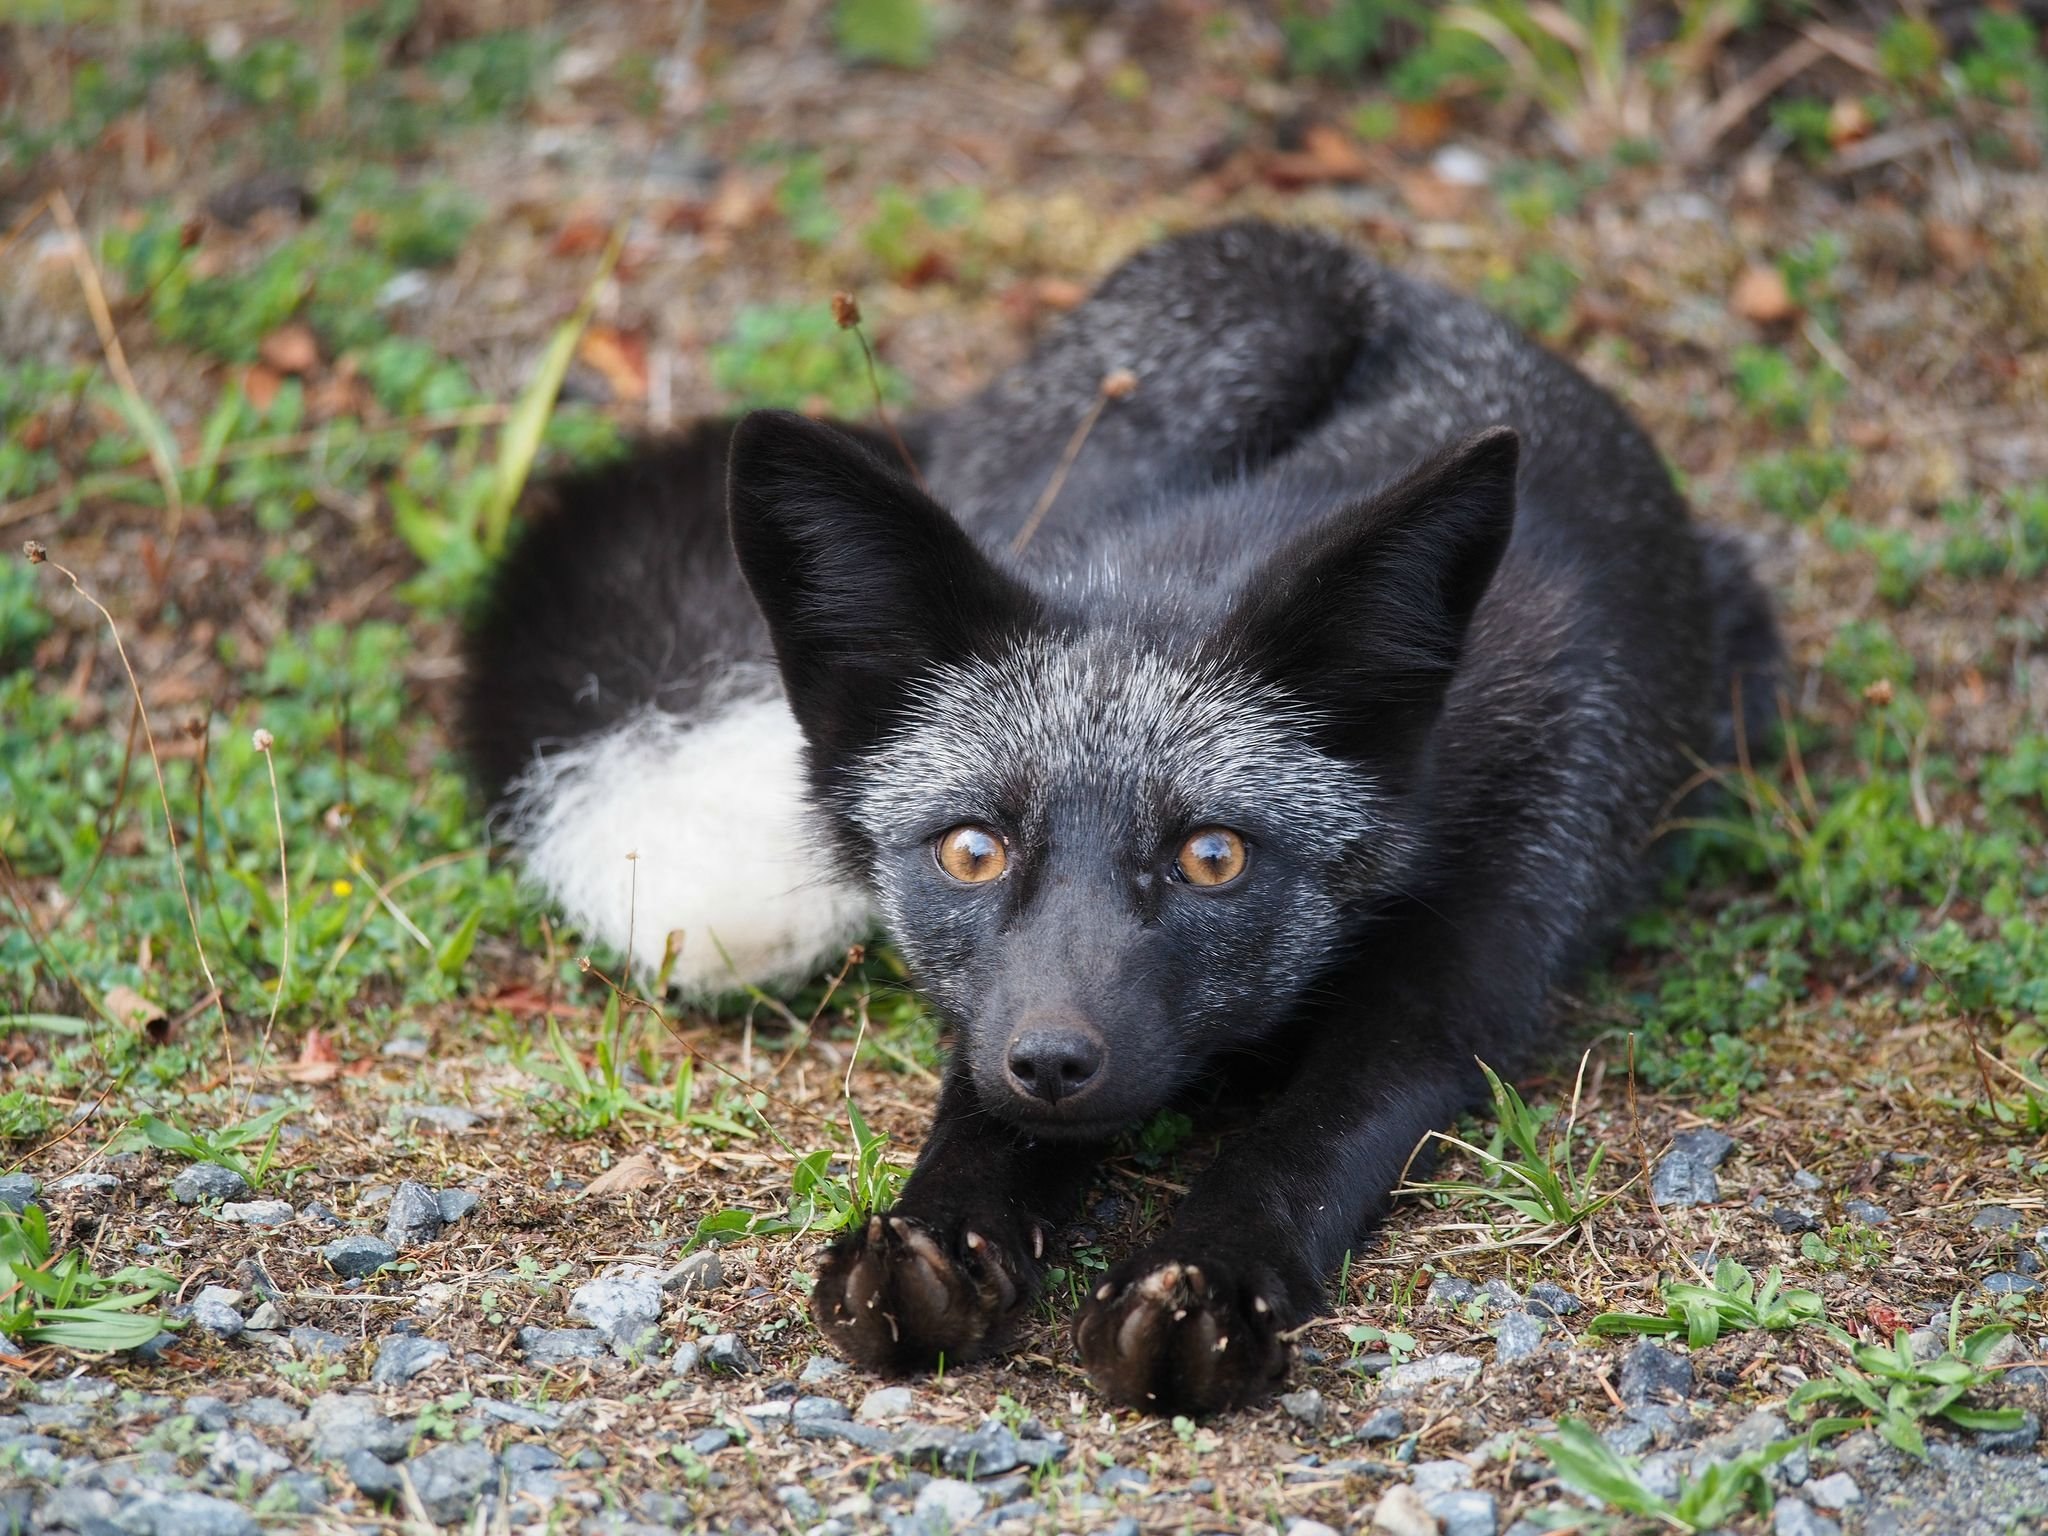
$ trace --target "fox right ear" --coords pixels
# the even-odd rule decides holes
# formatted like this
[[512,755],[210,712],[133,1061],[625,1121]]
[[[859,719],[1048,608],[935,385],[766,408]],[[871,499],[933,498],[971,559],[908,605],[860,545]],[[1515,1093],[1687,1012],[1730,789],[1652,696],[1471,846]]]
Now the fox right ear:
[[1029,591],[994,566],[946,511],[866,445],[828,425],[788,412],[759,411],[741,420],[729,458],[728,502],[732,536],[739,566],[766,621],[792,710],[813,748],[829,760],[874,745],[904,709],[914,679],[934,666],[970,660],[1032,625],[1039,608]]

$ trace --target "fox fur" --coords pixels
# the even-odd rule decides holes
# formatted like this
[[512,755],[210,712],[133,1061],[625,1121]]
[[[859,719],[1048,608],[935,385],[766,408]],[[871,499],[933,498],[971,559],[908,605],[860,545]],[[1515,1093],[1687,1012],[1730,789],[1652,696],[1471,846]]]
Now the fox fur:
[[[537,883],[587,932],[650,971],[679,932],[674,980],[693,992],[801,979],[874,927],[892,939],[952,1038],[932,1131],[898,1202],[825,1255],[812,1305],[832,1345],[877,1370],[918,1370],[996,1350],[1035,1292],[1049,1244],[1110,1137],[1220,1082],[1260,1081],[1267,1092],[1157,1237],[1113,1268],[1076,1320],[1080,1357],[1107,1396],[1158,1412],[1209,1412],[1261,1395],[1285,1374],[1285,1333],[1320,1309],[1329,1272],[1378,1216],[1418,1140],[1476,1100],[1476,1058],[1510,1069],[1539,1042],[1553,992],[1583,966],[1640,889],[1657,821],[1700,762],[1765,733],[1779,651],[1771,610],[1736,544],[1696,526],[1654,446],[1613,397],[1489,310],[1313,232],[1241,222],[1173,238],[1131,257],[1019,364],[965,403],[906,425],[920,485],[880,435],[773,412],[715,424],[555,486],[497,577],[471,642],[464,729],[476,770]],[[1038,532],[1017,538],[1110,373],[1139,381],[1101,410]]]

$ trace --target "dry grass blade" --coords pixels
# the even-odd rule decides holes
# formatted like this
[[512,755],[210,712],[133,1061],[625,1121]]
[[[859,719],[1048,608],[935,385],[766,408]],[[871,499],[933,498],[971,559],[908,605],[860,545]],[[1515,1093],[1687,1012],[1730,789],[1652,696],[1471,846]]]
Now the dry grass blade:
[[175,540],[183,521],[184,507],[178,476],[176,444],[165,424],[138,389],[113,321],[102,283],[67,196],[60,189],[48,195],[49,211],[67,236],[68,252],[92,317],[109,370],[114,376],[127,417],[143,440],[167,501],[167,538]]
[[278,1015],[290,971],[292,951],[291,896],[285,834],[278,783],[272,751],[274,739],[267,729],[258,728],[252,735],[252,745],[264,756],[272,799],[280,872],[279,896],[282,926],[282,949],[270,1012],[262,1039],[262,1055],[267,1061]]
[[878,420],[894,445],[910,476],[920,490],[929,490],[921,471],[888,411],[881,387],[874,353],[863,328],[861,312],[857,300],[849,292],[834,293],[831,303],[834,319],[841,329],[852,331],[862,351],[868,381]]

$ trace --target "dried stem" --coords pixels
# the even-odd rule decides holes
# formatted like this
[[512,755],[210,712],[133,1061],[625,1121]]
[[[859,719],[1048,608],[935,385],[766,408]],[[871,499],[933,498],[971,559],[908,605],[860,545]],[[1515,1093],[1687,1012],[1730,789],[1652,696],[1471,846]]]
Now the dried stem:
[[264,757],[268,773],[278,845],[280,872],[280,900],[283,927],[282,952],[271,1008],[262,1039],[263,1058],[269,1060],[271,1041],[289,974],[293,947],[290,908],[291,896],[285,834],[279,789],[272,750],[274,738],[267,729],[257,728],[252,735],[252,744]]
[[1020,555],[1028,547],[1060,493],[1079,455],[1097,423],[1111,401],[1127,398],[1137,390],[1138,380],[1130,370],[1116,369],[1105,375],[1100,383],[1096,397],[1069,439],[1053,473],[1011,545],[1011,555]]
[[841,329],[852,331],[861,348],[877,417],[896,449],[913,481],[920,490],[928,491],[928,486],[906,443],[891,418],[884,399],[873,350],[864,331],[858,302],[850,293],[837,292],[831,300],[834,318]]

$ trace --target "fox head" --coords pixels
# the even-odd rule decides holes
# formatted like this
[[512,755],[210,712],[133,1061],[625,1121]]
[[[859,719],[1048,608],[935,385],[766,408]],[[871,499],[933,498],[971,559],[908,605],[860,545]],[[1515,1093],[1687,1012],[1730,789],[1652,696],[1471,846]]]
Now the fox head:
[[834,841],[818,855],[864,880],[921,987],[946,1018],[985,1108],[1041,1135],[1100,1138],[1162,1106],[1219,1051],[1253,1045],[1279,1027],[1344,939],[1398,885],[1413,850],[1414,791],[1471,619],[1511,534],[1518,441],[1505,428],[1477,436],[1378,494],[1334,502],[1320,523],[1281,548],[1198,624],[1151,622],[1035,589],[987,556],[943,508],[860,442],[796,415],[759,412],[740,423],[732,449],[728,500],[737,560],[766,619],[790,705],[807,741],[812,794]]

